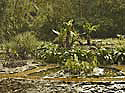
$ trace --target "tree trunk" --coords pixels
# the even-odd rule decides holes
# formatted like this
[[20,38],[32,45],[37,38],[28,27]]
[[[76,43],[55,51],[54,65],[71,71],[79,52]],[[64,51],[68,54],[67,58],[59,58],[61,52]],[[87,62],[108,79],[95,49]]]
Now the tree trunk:
[[70,31],[67,32],[66,41],[66,48],[70,48],[71,47],[70,44]]
[[88,36],[87,34],[87,45],[91,45],[90,39],[91,39],[89,34]]

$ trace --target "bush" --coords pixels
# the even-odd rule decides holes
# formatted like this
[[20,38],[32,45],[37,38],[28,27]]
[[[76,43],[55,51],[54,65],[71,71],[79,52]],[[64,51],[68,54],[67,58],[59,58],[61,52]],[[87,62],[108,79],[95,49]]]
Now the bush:
[[34,53],[37,59],[41,59],[48,63],[54,63],[65,64],[65,61],[66,63],[68,59],[71,59],[81,63],[82,62],[86,62],[90,64],[90,65],[94,63],[91,62],[97,62],[97,66],[100,62],[101,65],[110,65],[115,63],[117,64],[118,62],[123,63],[125,62],[125,48],[111,49],[107,49],[103,48],[96,50],[92,50],[86,49],[80,46],[81,47],[75,46],[74,48],[68,49],[64,48],[60,48],[58,45],[48,42],[42,42],[40,47],[38,47],[36,51]]
[[99,62],[103,65],[106,65],[113,64],[113,59],[112,58],[113,54],[112,53],[113,51],[109,49],[101,48],[103,49],[98,49],[96,53],[97,58],[98,62]]
[[65,62],[65,67],[70,70],[81,70],[80,65],[80,63],[76,61],[71,59],[67,59],[66,64]]
[[37,59],[41,59],[48,63],[61,63],[63,59],[62,60],[62,56],[61,56],[63,52],[62,52],[60,48],[58,48],[58,45],[50,43],[51,42],[42,42],[40,46],[40,48],[39,46],[35,52],[35,55]]
[[26,59],[30,56],[33,56],[34,54],[34,50],[36,50],[40,43],[35,36],[36,35],[32,32],[26,32],[19,34],[13,38],[10,42],[6,44],[6,49],[8,52],[9,54],[10,52],[9,56],[12,56],[13,54],[13,57],[24,59]]
[[122,48],[109,49],[105,49],[105,48],[97,50],[96,54],[98,62],[99,62],[103,65],[107,65],[118,64],[125,64],[125,48],[124,48],[120,47]]
[[94,60],[95,54],[93,51],[89,50],[85,50],[81,48],[77,47],[69,49],[65,48],[60,48],[58,45],[47,42],[43,42],[39,48],[35,51],[36,57],[36,58],[41,59],[43,59],[45,62],[50,63],[57,63],[66,64],[64,63],[68,60],[66,59],[72,59],[80,62],[84,61],[91,62]]
[[68,58],[65,64],[65,68],[74,73],[78,72],[77,73],[77,75],[79,71],[84,71],[85,75],[87,73],[91,73],[96,66],[97,68],[98,62],[97,61],[89,62],[85,61],[81,62],[81,63],[75,60],[69,59]]

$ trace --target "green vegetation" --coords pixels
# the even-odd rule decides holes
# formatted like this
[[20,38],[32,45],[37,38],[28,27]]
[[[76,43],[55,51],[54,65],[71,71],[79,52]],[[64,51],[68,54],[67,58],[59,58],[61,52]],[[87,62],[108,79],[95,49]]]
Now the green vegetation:
[[73,74],[77,74],[81,71],[84,71],[85,75],[87,73],[89,73],[93,71],[93,68],[97,66],[97,63],[94,61],[90,63],[88,62],[84,62],[84,61],[80,63],[74,60],[74,61],[70,59],[68,59],[65,64],[65,68],[69,70],[71,70],[69,71]]
[[29,31],[33,31],[37,32],[38,37],[43,40],[52,40],[55,36],[51,31],[52,29],[56,29],[58,31],[63,24],[62,23],[72,19],[74,20],[75,28],[77,28],[77,31],[81,32],[85,32],[82,29],[83,24],[87,23],[91,23],[94,25],[100,24],[100,28],[97,31],[92,33],[92,37],[97,37],[101,38],[108,37],[116,37],[116,34],[125,34],[125,27],[124,29],[125,22],[122,20],[125,20],[124,13],[124,8],[125,10],[124,4],[124,0],[104,0],[106,1],[100,0],[92,0],[94,1],[88,0],[87,1],[81,0],[66,0],[60,1],[62,0],[57,1],[51,0],[47,1],[43,0],[36,1],[38,0],[33,1],[31,0],[32,1],[24,0],[26,1],[18,0],[1,0],[0,3],[0,18],[1,16],[0,25],[0,42],[4,42],[4,40],[6,40],[10,39],[10,37],[14,36],[19,33]]
[[[39,59],[47,63],[52,63],[62,65],[67,69],[71,70],[75,72],[83,70],[85,73],[92,71],[94,67],[101,65],[124,64],[125,60],[125,38],[124,40],[125,29],[124,24],[125,26],[125,19],[124,15],[125,5],[124,0],[84,0],[26,0],[1,0],[0,3],[0,47],[1,49],[0,54],[0,58],[4,58],[9,60],[11,59],[15,60],[20,59]],[[96,39],[101,37],[101,40]],[[110,37],[111,39],[106,39]],[[87,40],[87,42],[84,41]]]
[[23,59],[27,59],[28,55],[30,57],[34,55],[33,51],[34,52],[36,50],[40,43],[36,38],[34,33],[32,32],[24,32],[26,33],[22,33],[18,35],[13,38],[12,39],[10,42],[5,44],[6,52],[7,50],[8,55],[10,58],[13,57],[17,59],[17,58],[20,59],[20,58]]
[[91,33],[94,31],[96,31],[99,26],[100,25],[94,25],[93,27],[91,23],[85,23],[83,26],[83,28],[85,31],[87,41],[87,45],[91,45],[90,41],[91,37]]

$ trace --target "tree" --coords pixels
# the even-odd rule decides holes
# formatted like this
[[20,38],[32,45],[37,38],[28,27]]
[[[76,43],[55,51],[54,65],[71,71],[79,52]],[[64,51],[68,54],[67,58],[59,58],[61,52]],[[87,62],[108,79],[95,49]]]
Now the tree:
[[77,41],[77,40],[79,36],[77,32],[75,30],[73,26],[73,19],[69,20],[68,22],[64,22],[65,27],[62,28],[60,32],[58,32],[54,30],[52,31],[58,35],[58,38],[57,36],[56,41],[58,41],[58,44],[62,47],[69,49],[73,46],[74,42]]
[[[98,30],[95,36],[96,37],[102,38],[105,37],[116,37],[117,34],[125,34],[125,30],[124,32],[125,27],[122,25],[125,25],[125,22],[123,20],[125,19],[124,14],[125,16],[125,12],[122,11],[125,9],[124,4],[125,4],[124,0],[93,0],[93,4],[90,5],[92,5],[91,8],[90,8],[86,10],[90,10],[90,12],[85,14],[88,15],[88,20],[91,22],[95,24],[100,24],[100,30]],[[90,7],[89,5],[88,7]]]
[[100,26],[98,25],[93,25],[90,23],[85,23],[83,26],[83,28],[85,31],[87,41],[87,45],[91,45],[90,41],[91,37],[91,33],[94,31],[96,31],[96,29]]
[[[114,36],[117,34],[125,34],[125,26],[124,28],[125,21],[122,21],[125,19],[124,14],[125,16],[124,8],[125,10],[124,4],[124,0],[76,0],[1,0],[0,3],[0,15],[1,19],[0,26],[0,32],[1,30],[0,37],[1,39],[5,38],[7,40],[11,39],[9,38],[19,33],[28,31],[32,30],[37,32],[39,37],[44,40],[49,40],[54,37],[54,36],[50,30],[55,29],[59,30],[62,26],[62,22],[67,21],[71,19],[74,19],[76,24],[77,23],[82,24],[87,20],[93,24],[100,24],[100,30],[96,31],[97,33],[92,36],[97,37],[109,37]],[[77,29],[80,30],[80,28]]]
[[40,27],[42,26],[40,25],[44,25],[43,24],[47,19],[46,14],[47,14],[45,5],[44,0],[22,0],[24,1],[20,0],[6,0],[5,5],[7,6],[5,7],[4,20],[3,19],[2,24],[4,24],[1,29],[5,34],[4,34],[5,36],[4,37],[8,40],[12,37],[19,33],[25,32],[28,31],[35,31]]
[[4,29],[5,23],[5,21],[6,17],[5,19],[6,10],[5,12],[6,8],[6,0],[0,0],[0,43],[3,43],[5,38],[6,37],[4,37],[6,33],[4,31],[5,27]]

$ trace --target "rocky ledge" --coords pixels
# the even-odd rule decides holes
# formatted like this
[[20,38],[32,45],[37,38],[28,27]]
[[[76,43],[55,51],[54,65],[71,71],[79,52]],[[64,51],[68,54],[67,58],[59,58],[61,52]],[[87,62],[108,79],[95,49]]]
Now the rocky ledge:
[[95,67],[91,73],[86,73],[83,71],[77,71],[77,72],[75,75],[73,70],[61,70],[53,74],[49,74],[49,75],[42,78],[65,78],[78,77],[76,78],[81,77],[114,77],[121,76],[125,76],[123,71],[117,69],[112,67],[96,67],[96,69]]
[[28,70],[31,70],[40,66],[44,66],[47,64],[37,64],[32,62],[28,63],[27,61],[22,61],[18,62],[9,62],[5,64],[0,64],[0,74],[4,73],[5,74],[9,74],[21,72]]
[[62,81],[56,80],[32,80],[16,79],[1,79],[0,82],[0,93],[125,93],[125,82],[121,81],[123,82],[118,81],[116,82],[76,82],[78,83],[74,82],[69,82],[67,83]]

